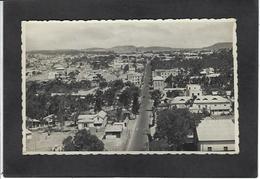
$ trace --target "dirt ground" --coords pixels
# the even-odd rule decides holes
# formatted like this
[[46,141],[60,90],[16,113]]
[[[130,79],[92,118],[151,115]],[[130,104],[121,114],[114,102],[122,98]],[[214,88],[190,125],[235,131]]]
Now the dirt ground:
[[73,136],[75,133],[75,131],[63,132],[52,132],[48,137],[48,133],[46,132],[44,133],[40,131],[33,131],[32,134],[32,139],[27,140],[26,143],[26,151],[38,151],[36,152],[43,151],[51,151],[51,150],[53,147],[62,145],[62,141],[67,137],[69,136]]

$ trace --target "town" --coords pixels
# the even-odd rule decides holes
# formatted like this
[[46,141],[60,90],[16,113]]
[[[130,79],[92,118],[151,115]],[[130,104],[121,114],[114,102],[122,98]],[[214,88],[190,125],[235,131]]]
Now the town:
[[174,151],[231,152],[236,150],[235,119],[234,71],[233,66],[232,43],[219,43],[208,47],[189,49],[176,49],[160,47],[148,47],[120,46],[107,49],[95,48],[83,50],[62,50],[28,51],[26,55],[26,112],[25,127],[23,135],[26,140],[26,152],[63,151]]

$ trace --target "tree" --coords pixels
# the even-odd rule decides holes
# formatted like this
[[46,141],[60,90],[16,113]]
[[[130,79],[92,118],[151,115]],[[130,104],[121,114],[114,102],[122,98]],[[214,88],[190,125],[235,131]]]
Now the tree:
[[109,106],[113,105],[115,96],[116,90],[112,88],[110,88],[104,92],[103,96],[102,96],[104,100],[107,104]]
[[154,137],[158,139],[159,140],[167,140],[167,142],[171,150],[182,150],[182,147],[185,143],[187,139],[187,135],[191,132],[195,132],[196,122],[202,118],[196,114],[193,114],[186,109],[177,109],[175,110],[165,110],[160,112],[158,116],[156,132]]
[[101,90],[97,90],[96,94],[95,95],[95,102],[94,111],[97,112],[98,112],[102,110],[103,101],[101,95],[102,97],[103,92]]
[[138,93],[134,93],[133,96],[132,112],[132,113],[136,115],[138,114],[140,104],[139,104],[138,100],[139,94]]
[[163,94],[159,91],[161,90],[153,90],[155,91],[151,92],[151,97],[154,101],[154,106],[157,107],[158,105],[158,103],[159,105],[163,96]]
[[106,87],[107,87],[108,83],[106,81],[102,81],[99,83],[99,87],[102,89]]
[[129,89],[128,91],[129,88],[125,90],[120,94],[119,98],[119,102],[125,107],[128,107],[131,101],[131,94]]
[[125,74],[129,69],[129,65],[128,64],[124,66],[123,71]]
[[73,139],[71,136],[70,136],[63,140],[63,144],[65,152],[66,151],[103,151],[104,149],[104,143],[100,140],[95,135],[91,135],[90,132],[84,129],[85,130],[79,130],[75,135]]
[[167,87],[173,87],[172,84],[173,86],[174,78],[172,74],[171,74],[166,78],[165,82],[167,85]]

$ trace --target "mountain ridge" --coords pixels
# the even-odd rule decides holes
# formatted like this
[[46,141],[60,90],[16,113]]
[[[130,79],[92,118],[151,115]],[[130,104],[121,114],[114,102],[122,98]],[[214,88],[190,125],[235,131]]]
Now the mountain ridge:
[[161,46],[150,46],[146,47],[140,46],[139,47],[132,45],[122,45],[116,46],[109,48],[100,48],[96,47],[83,49],[66,49],[48,50],[37,50],[27,51],[30,52],[46,52],[51,51],[49,52],[58,51],[62,52],[65,51],[71,51],[78,52],[76,51],[95,52],[106,52],[125,53],[144,52],[156,52],[171,51],[185,49],[199,49],[212,50],[216,50],[228,48],[232,48],[232,42],[220,42],[212,45],[200,48],[176,48]]

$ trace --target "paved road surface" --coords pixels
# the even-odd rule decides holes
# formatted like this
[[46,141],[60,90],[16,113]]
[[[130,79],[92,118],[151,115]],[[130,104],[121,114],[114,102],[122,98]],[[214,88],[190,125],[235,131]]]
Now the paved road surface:
[[146,66],[145,70],[144,79],[144,84],[141,93],[141,102],[140,111],[139,109],[140,114],[138,118],[137,119],[133,132],[130,136],[130,137],[126,150],[129,151],[145,151],[149,150],[149,143],[148,139],[149,127],[149,122],[150,120],[149,115],[149,111],[147,111],[147,109],[151,109],[152,105],[151,101],[151,97],[149,93],[149,83],[151,79],[151,65],[150,61],[149,61]]

